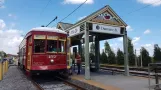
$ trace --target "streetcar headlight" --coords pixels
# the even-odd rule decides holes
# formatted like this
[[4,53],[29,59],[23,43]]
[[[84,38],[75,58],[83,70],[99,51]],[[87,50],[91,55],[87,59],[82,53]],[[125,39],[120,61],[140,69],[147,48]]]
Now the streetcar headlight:
[[54,60],[52,59],[49,61],[52,63],[54,63]]

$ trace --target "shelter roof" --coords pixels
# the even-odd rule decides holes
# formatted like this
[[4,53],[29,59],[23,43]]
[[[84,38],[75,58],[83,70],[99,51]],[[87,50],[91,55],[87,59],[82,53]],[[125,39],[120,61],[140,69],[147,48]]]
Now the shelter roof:
[[117,25],[126,27],[127,25],[114,11],[109,5],[106,5],[106,6],[100,9],[93,13],[81,20],[77,22],[68,28],[64,30],[68,30],[67,31],[77,26],[82,23],[86,22],[87,21],[92,21],[92,19],[96,18],[98,16],[103,13],[107,11],[112,17],[113,18],[115,19],[116,23],[115,22],[111,22],[109,19],[106,24],[115,24],[113,25],[117,24]]
[[69,23],[59,22],[57,26],[57,28],[64,30],[65,30],[72,26],[74,24]]

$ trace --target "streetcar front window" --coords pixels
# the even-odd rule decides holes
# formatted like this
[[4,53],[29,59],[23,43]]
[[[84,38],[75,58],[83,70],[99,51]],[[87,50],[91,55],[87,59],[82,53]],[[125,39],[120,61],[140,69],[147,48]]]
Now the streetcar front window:
[[44,53],[45,51],[45,40],[41,39],[35,39],[34,42],[34,53]]
[[57,52],[57,40],[47,40],[47,52]]

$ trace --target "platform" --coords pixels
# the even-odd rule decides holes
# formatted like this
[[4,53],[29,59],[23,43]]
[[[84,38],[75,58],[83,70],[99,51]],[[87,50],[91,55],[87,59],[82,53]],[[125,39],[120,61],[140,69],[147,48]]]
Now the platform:
[[[141,77],[135,76],[124,76],[123,74],[119,73],[112,75],[112,73],[106,70],[101,70],[98,72],[97,73],[91,72],[91,80],[85,80],[84,77],[84,68],[81,73],[81,75],[77,75],[75,74],[72,76],[70,77],[72,78],[86,83],[97,86],[106,90],[149,90],[148,85],[148,78]],[[152,80],[151,83],[154,84],[154,80]]]
[[17,66],[10,66],[8,71],[4,76],[2,81],[0,81],[0,90],[37,90],[37,89],[32,83],[32,82],[27,79],[22,72],[18,70]]

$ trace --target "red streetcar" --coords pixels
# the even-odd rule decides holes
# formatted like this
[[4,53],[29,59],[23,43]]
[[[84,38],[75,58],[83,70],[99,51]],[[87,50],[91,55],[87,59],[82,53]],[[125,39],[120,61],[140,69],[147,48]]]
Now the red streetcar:
[[19,47],[19,58],[18,63],[19,67],[23,69],[29,74],[42,72],[47,71],[51,71],[66,72],[67,68],[67,49],[66,51],[67,44],[66,46],[67,40],[67,33],[61,30],[52,28],[44,27],[40,27],[38,28],[34,28],[29,32],[27,33],[25,37],[21,43]]

